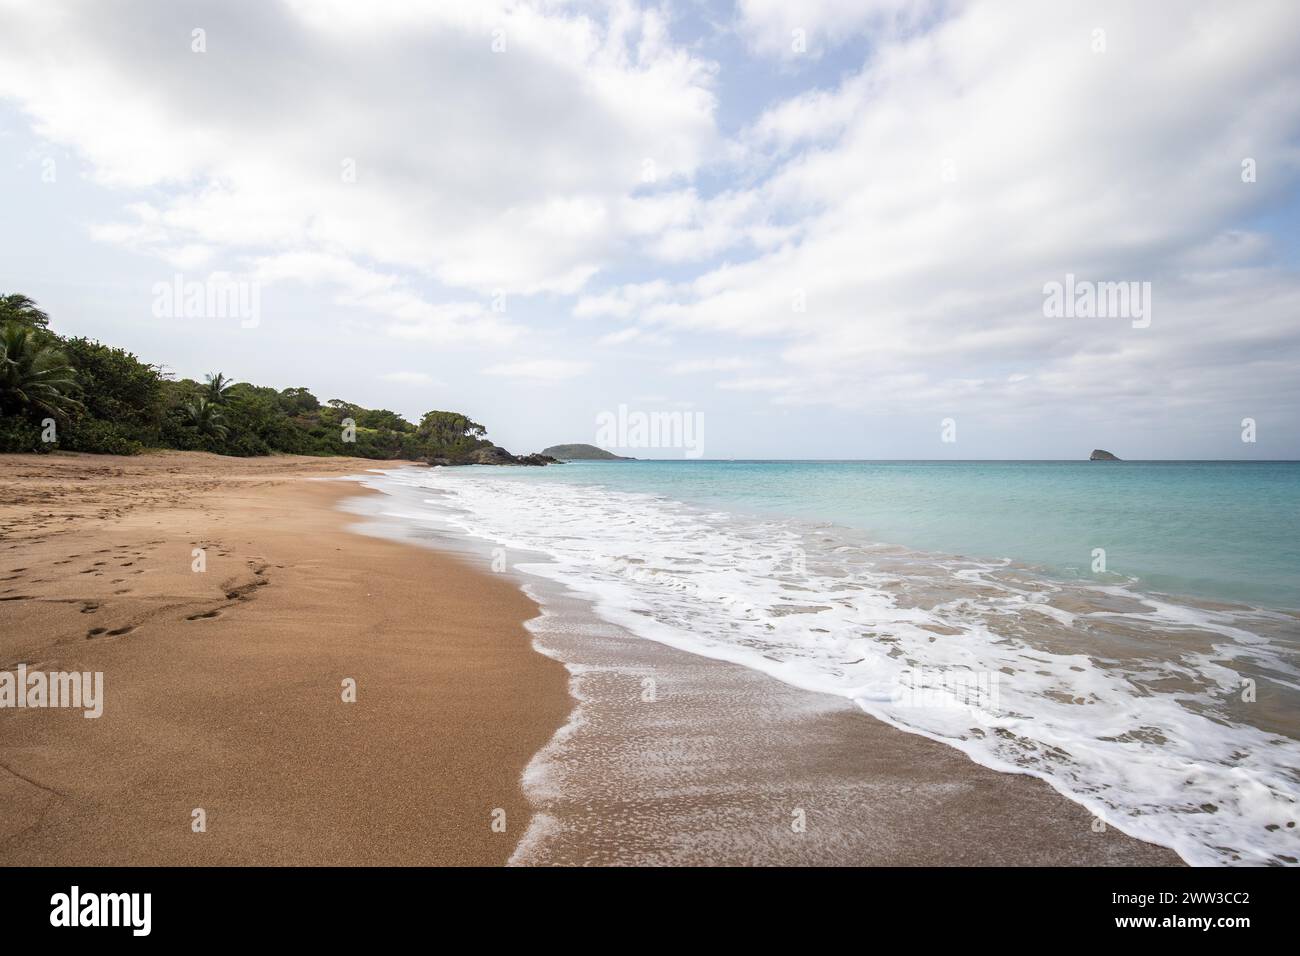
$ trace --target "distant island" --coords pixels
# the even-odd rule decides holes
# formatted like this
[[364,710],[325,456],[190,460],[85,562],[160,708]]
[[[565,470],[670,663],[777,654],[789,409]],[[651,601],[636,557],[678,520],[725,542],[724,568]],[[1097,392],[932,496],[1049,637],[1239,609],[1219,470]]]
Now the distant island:
[[1094,461],[1119,461],[1122,460],[1108,451],[1099,449],[1094,449],[1091,453],[1089,460]]
[[617,455],[593,445],[577,443],[552,446],[544,449],[542,455],[549,456],[562,461],[577,461],[590,460],[613,461],[626,461],[635,459]]

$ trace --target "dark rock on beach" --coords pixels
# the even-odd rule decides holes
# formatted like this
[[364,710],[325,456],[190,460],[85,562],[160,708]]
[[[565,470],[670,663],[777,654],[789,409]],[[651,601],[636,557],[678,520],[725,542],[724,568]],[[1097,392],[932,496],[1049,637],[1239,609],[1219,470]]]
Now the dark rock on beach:
[[462,457],[454,458],[438,457],[427,459],[430,465],[454,466],[479,464],[486,465],[509,465],[540,466],[559,463],[557,459],[544,454],[535,453],[522,456],[513,455],[501,446],[487,445],[470,451]]
[[514,463],[520,465],[541,466],[551,464],[558,464],[562,462],[555,458],[543,453],[534,453],[524,456],[518,456]]

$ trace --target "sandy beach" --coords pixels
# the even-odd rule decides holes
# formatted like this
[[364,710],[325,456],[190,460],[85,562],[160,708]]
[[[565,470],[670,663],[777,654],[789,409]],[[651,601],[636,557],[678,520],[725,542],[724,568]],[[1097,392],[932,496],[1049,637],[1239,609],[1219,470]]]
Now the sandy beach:
[[[556,598],[537,633],[542,648],[577,668],[575,712],[565,667],[534,649],[524,623],[539,611],[510,575],[488,573],[481,554],[451,552],[435,532],[409,532],[403,542],[358,533],[340,501],[374,493],[353,482],[311,481],[373,470],[376,461],[287,457],[232,459],[194,453],[158,453],[132,458],[68,455],[1,458],[0,670],[103,671],[104,716],[87,720],[76,709],[0,711],[0,864],[804,864],[1178,864],[1176,854],[1105,827],[1039,780],[981,768],[951,748],[886,726],[836,698],[796,690],[761,674],[593,626],[579,603]],[[637,703],[645,676],[654,675],[663,698],[651,707]],[[342,700],[346,678],[357,681],[356,703]],[[206,833],[191,829],[195,809],[206,814]],[[195,548],[203,549],[207,570],[193,571]]]
[[[563,667],[533,651],[522,623],[536,608],[506,580],[471,571],[452,557],[349,533],[335,501],[367,492],[352,483],[305,480],[360,472],[383,462],[289,457],[234,459],[196,453],[162,453],[133,457],[55,455],[0,457],[0,668],[104,672],[104,713],[96,720],[71,710],[4,710],[0,722],[0,864],[500,864],[507,859],[530,817],[518,780],[527,761],[563,721],[570,707]],[[343,679],[356,680],[357,702],[342,702]],[[192,832],[193,810],[206,812],[206,833]],[[192,571],[194,548],[206,551],[206,572]],[[491,829],[496,810],[505,810],[505,833]]]

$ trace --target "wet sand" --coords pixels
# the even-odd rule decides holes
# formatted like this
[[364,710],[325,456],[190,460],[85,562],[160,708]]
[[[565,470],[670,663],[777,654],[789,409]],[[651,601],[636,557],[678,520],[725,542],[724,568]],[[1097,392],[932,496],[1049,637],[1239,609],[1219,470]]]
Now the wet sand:
[[737,665],[705,659],[616,632],[567,631],[562,611],[541,636],[542,643],[577,665],[576,691],[582,708],[570,728],[530,766],[526,789],[541,811],[512,862],[520,864],[659,864],[963,866],[1182,865],[1175,852],[1121,834],[1034,777],[990,771],[951,747],[889,727],[839,698],[803,691]]

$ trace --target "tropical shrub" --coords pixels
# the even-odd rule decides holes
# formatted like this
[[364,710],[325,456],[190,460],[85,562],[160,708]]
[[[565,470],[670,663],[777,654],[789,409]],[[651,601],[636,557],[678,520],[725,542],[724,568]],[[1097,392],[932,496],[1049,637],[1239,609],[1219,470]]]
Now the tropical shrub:
[[[0,451],[48,451],[51,447],[95,453],[130,454],[156,447],[244,456],[272,454],[341,455],[381,459],[461,459],[489,443],[484,427],[458,412],[430,411],[415,425],[389,409],[371,409],[337,398],[323,403],[304,387],[278,389],[234,381],[218,371],[207,374],[204,382],[174,378],[127,351],[82,337],[63,338],[48,330],[48,317],[29,296],[0,294]],[[54,418],[58,442],[41,442],[43,421]]]

